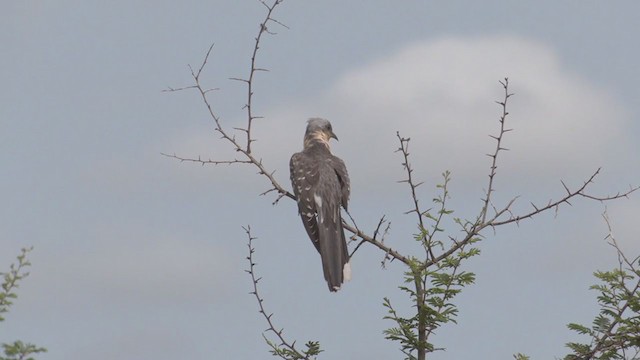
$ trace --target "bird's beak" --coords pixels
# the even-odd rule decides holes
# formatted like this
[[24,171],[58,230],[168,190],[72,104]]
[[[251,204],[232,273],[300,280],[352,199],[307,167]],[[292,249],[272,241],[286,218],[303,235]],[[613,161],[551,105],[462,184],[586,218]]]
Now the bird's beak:
[[331,131],[329,131],[329,136],[330,138],[334,138],[337,142],[338,141],[338,137]]

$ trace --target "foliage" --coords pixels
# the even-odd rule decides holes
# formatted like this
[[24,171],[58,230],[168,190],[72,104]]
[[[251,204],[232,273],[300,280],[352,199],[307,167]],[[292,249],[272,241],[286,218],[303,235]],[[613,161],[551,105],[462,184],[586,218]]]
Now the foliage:
[[[476,278],[474,273],[460,270],[461,264],[466,260],[481,253],[479,249],[471,246],[480,239],[474,238],[455,252],[428,267],[427,260],[419,260],[414,257],[409,258],[408,269],[405,273],[404,284],[398,287],[407,294],[418,310],[413,316],[407,318],[399,316],[388,298],[384,298],[383,305],[389,312],[384,318],[395,322],[395,326],[384,331],[385,339],[399,342],[401,351],[410,359],[418,359],[414,354],[422,351],[431,352],[439,349],[429,341],[429,336],[435,332],[440,326],[450,322],[455,323],[458,310],[453,300],[462,290],[466,286],[472,284]],[[437,186],[443,193],[431,201],[439,208],[435,216],[428,212],[422,213],[425,219],[432,222],[430,229],[419,226],[420,232],[414,235],[415,240],[421,243],[425,251],[425,259],[432,254],[434,247],[439,247],[442,251],[443,242],[434,238],[434,234],[444,231],[440,225],[446,216],[450,216],[454,212],[446,208],[446,201],[449,197],[447,187],[451,179],[449,172],[444,172],[443,177],[443,183]],[[458,219],[454,219],[458,223],[463,223]]]
[[296,350],[292,350],[286,346],[280,345],[272,341],[265,337],[265,340],[271,349],[270,351],[274,356],[278,356],[284,359],[296,360],[311,359],[315,359],[315,356],[322,352],[320,348],[319,342],[314,341],[310,341],[305,344],[306,349],[300,351]]
[[24,343],[20,341],[16,341],[11,344],[2,344],[4,351],[4,357],[0,356],[0,360],[34,360],[34,358],[28,355],[44,352],[46,352],[46,349],[42,347],[38,347],[32,344],[28,343]]
[[513,357],[517,360],[530,360],[530,357],[520,353],[513,355]]
[[[568,360],[575,360],[600,359],[604,360],[617,359],[639,359],[640,349],[640,257],[630,260],[625,256],[610,232],[608,236],[609,242],[617,251],[619,266],[609,271],[597,271],[593,274],[600,282],[589,288],[599,293],[597,300],[600,307],[599,313],[594,319],[590,327],[575,323],[568,324],[568,328],[580,334],[589,338],[589,342],[571,342],[566,345],[573,351],[563,359]],[[605,213],[605,219],[609,225],[608,219]]]
[[[33,248],[23,248],[17,258],[17,264],[11,264],[8,273],[0,273],[0,275],[3,279],[2,288],[0,292],[0,322],[4,321],[3,313],[7,313],[14,300],[17,298],[16,290],[19,286],[20,282],[30,274],[25,269],[31,265],[26,256]],[[43,352],[47,352],[45,348],[39,347],[29,343],[24,343],[21,341],[15,341],[10,344],[3,343],[4,356],[0,356],[0,360],[34,360],[29,355]]]

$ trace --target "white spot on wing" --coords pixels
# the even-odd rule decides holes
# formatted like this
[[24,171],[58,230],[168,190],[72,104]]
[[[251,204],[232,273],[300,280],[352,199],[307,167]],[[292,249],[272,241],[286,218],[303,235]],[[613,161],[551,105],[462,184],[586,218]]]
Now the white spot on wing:
[[316,194],[313,195],[315,203],[318,209],[321,209],[322,207],[322,198]]
[[322,206],[322,199],[318,194],[314,194],[313,196],[315,202],[318,215],[319,215],[320,223],[322,223],[324,222]]

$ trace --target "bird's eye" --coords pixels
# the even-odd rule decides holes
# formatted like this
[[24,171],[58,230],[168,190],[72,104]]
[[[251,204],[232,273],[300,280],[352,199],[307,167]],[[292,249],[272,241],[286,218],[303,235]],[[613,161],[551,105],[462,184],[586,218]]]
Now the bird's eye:
[[332,131],[332,127],[330,123],[327,127],[328,130],[331,131]]

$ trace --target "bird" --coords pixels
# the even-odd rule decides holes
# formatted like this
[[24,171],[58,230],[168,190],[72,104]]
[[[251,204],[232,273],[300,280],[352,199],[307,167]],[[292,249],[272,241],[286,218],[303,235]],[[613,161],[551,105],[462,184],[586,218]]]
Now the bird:
[[350,193],[350,182],[346,166],[343,160],[333,155],[330,150],[329,142],[331,138],[338,140],[329,121],[322,118],[312,118],[308,120],[303,143],[303,150],[292,155],[290,162],[290,175],[294,193],[297,199],[298,211],[308,235],[313,244],[320,255],[325,279],[331,292],[339,291],[344,282],[351,279],[351,271],[350,260],[342,222],[340,206],[347,210]]

